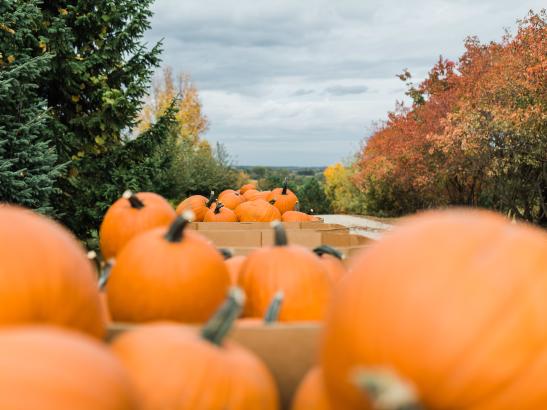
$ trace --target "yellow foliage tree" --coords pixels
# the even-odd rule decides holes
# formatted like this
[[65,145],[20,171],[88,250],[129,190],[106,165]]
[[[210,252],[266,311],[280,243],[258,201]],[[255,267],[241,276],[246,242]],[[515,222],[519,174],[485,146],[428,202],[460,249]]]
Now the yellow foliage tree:
[[352,179],[354,172],[352,167],[345,167],[342,163],[338,162],[326,168],[324,172],[325,181],[324,188],[325,194],[331,203],[332,210],[336,213],[362,213],[365,208],[364,198],[362,194],[353,182]]
[[154,79],[152,86],[152,91],[146,100],[140,115],[138,129],[142,132],[148,129],[165,111],[175,96],[179,97],[177,118],[178,126],[177,134],[183,139],[190,142],[194,145],[199,145],[201,148],[210,149],[208,142],[200,137],[208,128],[208,119],[203,113],[201,104],[197,88],[191,80],[190,75],[183,73],[179,73],[175,81],[171,67],[165,67],[161,76]]

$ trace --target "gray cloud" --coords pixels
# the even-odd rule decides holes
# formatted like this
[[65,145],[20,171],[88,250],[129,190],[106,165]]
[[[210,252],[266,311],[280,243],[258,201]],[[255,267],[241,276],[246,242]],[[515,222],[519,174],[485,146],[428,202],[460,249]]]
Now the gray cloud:
[[328,87],[325,91],[327,94],[336,95],[360,94],[366,93],[368,91],[368,87],[366,86],[358,86],[360,85],[351,86],[335,85],[337,86]]
[[393,109],[396,99],[404,99],[404,84],[394,76],[408,66],[417,82],[424,77],[440,54],[455,59],[463,52],[463,41],[467,35],[478,35],[482,41],[500,40],[505,26],[514,27],[516,18],[522,18],[530,8],[539,9],[544,0],[529,0],[525,6],[513,0],[369,0],[346,0],[340,3],[329,0],[236,0],[229,2],[218,0],[155,0],[152,28],[145,37],[151,43],[164,38],[164,62],[178,71],[189,72],[198,86],[205,111],[211,122],[208,140],[224,142],[241,164],[301,165],[324,165],[339,160],[355,151],[373,122],[385,118],[387,111]]

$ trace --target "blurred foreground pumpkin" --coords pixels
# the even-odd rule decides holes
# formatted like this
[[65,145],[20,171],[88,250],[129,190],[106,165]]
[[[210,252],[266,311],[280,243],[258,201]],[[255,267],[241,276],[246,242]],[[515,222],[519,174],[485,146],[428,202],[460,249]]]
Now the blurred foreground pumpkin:
[[12,410],[69,410],[135,410],[139,409],[133,388],[130,383],[129,377],[119,360],[103,345],[95,340],[74,332],[52,327],[41,326],[4,328],[0,332],[0,408]]
[[97,287],[97,276],[83,249],[69,231],[55,222],[25,209],[2,205],[0,211],[0,298],[2,305],[0,312],[0,325],[28,323],[48,323],[80,330],[101,338],[106,330]]
[[375,396],[387,399],[393,390],[414,392],[425,408],[444,409],[502,410],[507,409],[531,410],[547,408],[547,386],[544,379],[547,369],[547,234],[542,229],[522,224],[513,224],[500,215],[488,211],[456,210],[426,212],[408,218],[358,257],[337,290],[326,325],[322,357],[322,365],[328,393],[338,409],[356,409],[367,408],[365,396],[357,386],[366,387]]
[[115,340],[112,347],[127,369],[140,395],[141,410],[169,409],[174,410],[204,409],[211,410],[275,410],[279,408],[279,399],[274,381],[265,365],[250,351],[234,343],[223,340],[241,311],[243,296],[241,291],[233,289],[228,300],[200,332],[195,329],[167,323],[152,324],[141,326],[132,331],[124,333]]

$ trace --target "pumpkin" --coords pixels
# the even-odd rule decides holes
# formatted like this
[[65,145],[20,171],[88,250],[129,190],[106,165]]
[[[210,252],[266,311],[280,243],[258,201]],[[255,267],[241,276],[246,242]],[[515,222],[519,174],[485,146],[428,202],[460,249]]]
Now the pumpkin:
[[267,202],[262,200],[256,200],[243,203],[236,208],[235,211],[237,217],[240,222],[269,222],[281,220],[281,215],[278,209]]
[[184,200],[177,206],[176,211],[177,214],[180,215],[187,211],[192,211],[194,214],[194,222],[202,222],[206,213],[211,207],[214,202],[214,191],[211,191],[209,198],[201,195],[194,195],[189,197]]
[[277,188],[272,191],[269,196],[267,200],[273,204],[283,215],[285,212],[294,210],[298,200],[297,196],[290,190],[288,188],[288,182],[286,177],[282,188]]
[[113,268],[106,287],[109,307],[113,319],[117,321],[134,322],[167,319],[193,323],[205,321],[222,301],[229,286],[229,274],[222,257],[214,246],[201,234],[185,228],[189,221],[188,217],[184,215],[176,218],[170,227],[152,230],[140,235],[130,242],[120,253]]
[[239,205],[244,202],[245,202],[245,198],[236,191],[232,190],[226,190],[221,193],[218,198],[218,201],[223,203],[225,207],[229,208],[229,209],[233,210]]
[[192,328],[166,323],[143,325],[118,337],[112,344],[112,349],[125,365],[140,395],[141,410],[168,409],[172,410],[195,409],[220,410],[277,410],[279,406],[279,398],[273,378],[264,364],[250,351],[233,342],[223,340],[240,312],[243,296],[240,291],[233,291],[228,301],[203,329],[199,332]]
[[287,211],[282,214],[282,221],[285,222],[305,222],[316,221],[319,219],[317,218],[302,212],[296,211]]
[[257,199],[263,199],[260,191],[259,191],[255,189],[251,189],[246,191],[242,194],[246,201],[251,201]]
[[318,365],[309,370],[300,384],[294,396],[292,406],[292,410],[307,410],[311,409],[316,410],[336,410],[331,405],[325,390],[323,379],[322,370]]
[[122,198],[118,199],[107,211],[103,219],[99,232],[101,252],[105,260],[115,257],[130,239],[140,233],[153,228],[169,224],[175,216],[175,212],[167,201],[162,197],[154,193],[144,192],[135,194],[130,191],[126,191]]
[[323,245],[319,247],[316,247],[313,251],[320,259],[321,262],[326,269],[333,283],[338,282],[347,272],[346,268],[342,261],[343,257],[342,253],[331,247],[327,245]]
[[322,364],[329,396],[342,408],[361,408],[363,395],[349,380],[369,380],[365,385],[373,386],[375,369],[389,369],[403,385],[412,385],[425,408],[440,409],[516,409],[523,410],[547,408],[547,391],[544,380],[547,369],[546,341],[547,335],[546,295],[547,291],[547,234],[543,230],[523,224],[512,224],[502,216],[489,211],[455,209],[443,211],[429,211],[406,219],[359,256],[351,266],[351,272],[340,283],[328,317],[322,350]]
[[209,209],[206,213],[204,218],[204,222],[237,222],[238,220],[236,214],[230,209],[224,206],[221,202],[217,202],[214,209]]
[[5,205],[1,205],[0,211],[0,297],[3,307],[0,311],[0,325],[31,323],[48,323],[73,328],[101,338],[104,334],[105,328],[97,286],[97,276],[82,247],[69,231],[57,223],[42,216],[21,208]]
[[247,296],[247,301],[244,311],[244,317],[263,317],[270,303],[276,292],[282,291],[284,295],[284,301],[279,317],[279,321],[291,321],[322,320],[329,300],[331,289],[331,282],[325,269],[315,254],[306,248],[298,245],[288,245],[285,231],[281,223],[276,223],[274,227],[275,233],[275,245],[254,250],[248,256],[240,271],[238,282],[239,286],[243,288]]
[[251,190],[255,190],[257,189],[256,184],[252,183],[250,183],[242,186],[239,191],[242,195],[246,193],[247,191]]
[[88,410],[137,410],[139,407],[127,373],[117,358],[101,343],[82,334],[55,327],[41,326],[22,326],[0,329],[0,408],[18,410],[30,409],[47,410],[69,409]]
[[238,278],[240,269],[247,257],[242,255],[236,255],[238,256],[233,256],[225,260],[225,263],[228,269],[231,284],[236,285]]

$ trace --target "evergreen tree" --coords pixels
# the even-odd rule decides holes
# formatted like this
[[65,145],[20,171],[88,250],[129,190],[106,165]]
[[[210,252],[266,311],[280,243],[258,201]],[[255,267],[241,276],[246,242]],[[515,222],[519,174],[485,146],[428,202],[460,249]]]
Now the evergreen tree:
[[27,34],[41,22],[41,13],[35,1],[28,2],[1,2],[0,7],[0,17],[9,16],[9,19],[0,19],[0,107],[0,201],[21,205],[45,213],[52,214],[50,199],[55,190],[54,185],[63,167],[57,164],[57,156],[50,142],[53,137],[49,124],[51,121],[47,109],[46,101],[38,95],[37,81],[45,74],[52,57],[46,53],[36,57],[31,56],[38,47],[38,42]]
[[[41,89],[54,118],[52,129],[56,132],[54,141],[59,163],[71,162],[58,184],[63,194],[56,196],[54,204],[65,224],[83,238],[99,226],[106,205],[122,193],[125,185],[137,190],[153,187],[154,171],[161,167],[161,160],[148,158],[167,140],[169,133],[159,134],[169,128],[171,120],[167,114],[166,120],[143,135],[147,142],[139,144],[132,133],[153,71],[159,65],[160,43],[149,49],[141,38],[150,25],[150,6],[153,0],[51,0],[41,3],[42,22],[33,33],[42,49],[54,53],[51,68],[41,83]],[[137,170],[145,171],[142,177]]]
[[323,188],[316,177],[307,177],[303,185],[299,186],[296,193],[299,199],[300,209],[303,212],[317,214],[324,214],[330,212],[330,203],[326,196]]

